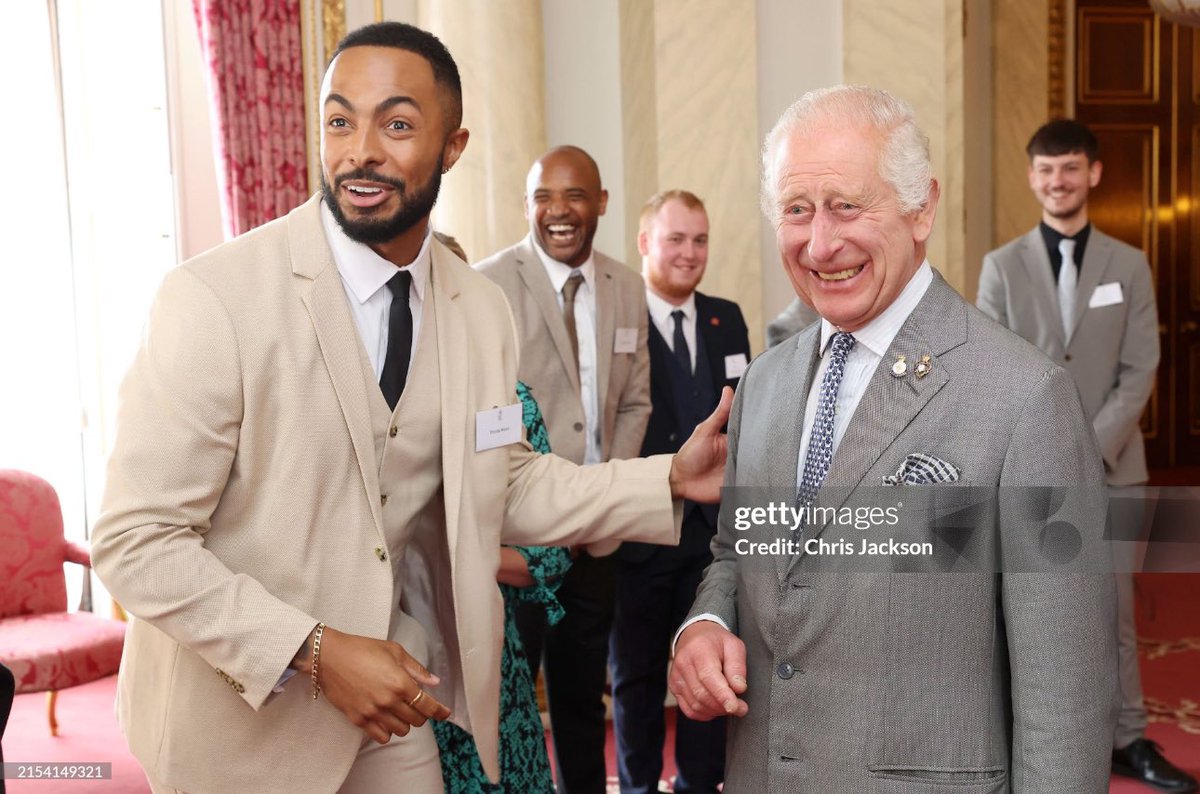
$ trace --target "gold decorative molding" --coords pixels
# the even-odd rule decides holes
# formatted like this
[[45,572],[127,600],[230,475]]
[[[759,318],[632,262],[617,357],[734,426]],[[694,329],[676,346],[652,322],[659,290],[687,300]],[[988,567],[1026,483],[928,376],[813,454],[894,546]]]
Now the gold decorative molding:
[[1066,0],[1048,0],[1048,46],[1047,50],[1048,102],[1048,118],[1057,118],[1066,116],[1066,103],[1067,21]]
[[323,52],[327,55],[335,50],[337,45],[346,34],[346,23],[345,0],[321,0],[323,40],[324,48]]
[[1139,652],[1144,654],[1147,660],[1151,661],[1175,654],[1193,652],[1200,652],[1200,637],[1188,637],[1166,640],[1142,637],[1138,637],[1138,646]]
[[316,192],[320,185],[320,113],[319,100],[320,88],[328,58],[346,32],[345,0],[301,0],[301,31],[305,116],[306,158],[309,191]]
[[1180,730],[1193,735],[1200,735],[1200,704],[1189,699],[1182,699],[1176,706],[1159,699],[1151,697],[1145,697],[1145,704],[1148,721],[1152,723],[1163,723],[1176,725]]

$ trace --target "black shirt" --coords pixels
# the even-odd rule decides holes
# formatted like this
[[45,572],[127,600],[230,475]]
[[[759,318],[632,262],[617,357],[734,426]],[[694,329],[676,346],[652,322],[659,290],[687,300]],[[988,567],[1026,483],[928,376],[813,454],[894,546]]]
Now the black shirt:
[[1091,229],[1090,222],[1086,225],[1075,235],[1069,238],[1049,226],[1044,221],[1038,224],[1050,258],[1053,277],[1056,283],[1062,266],[1062,255],[1059,249],[1059,242],[1064,239],[1073,239],[1076,243],[1073,256],[1077,268],[1081,273],[1084,253]]

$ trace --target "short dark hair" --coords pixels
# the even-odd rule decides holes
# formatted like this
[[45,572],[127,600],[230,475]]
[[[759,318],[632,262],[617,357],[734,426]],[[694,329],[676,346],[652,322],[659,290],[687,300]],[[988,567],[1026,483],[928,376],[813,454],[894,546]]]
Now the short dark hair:
[[1040,127],[1031,138],[1026,148],[1027,153],[1031,161],[1037,155],[1054,157],[1066,154],[1084,153],[1089,163],[1099,160],[1099,143],[1093,132],[1084,124],[1072,119],[1055,119]]
[[367,25],[350,32],[339,42],[330,59],[334,58],[346,49],[361,46],[391,47],[411,52],[425,59],[430,65],[436,82],[447,92],[450,102],[446,112],[449,132],[461,126],[462,116],[462,91],[460,75],[455,61],[441,40],[429,32],[405,23],[387,21]]

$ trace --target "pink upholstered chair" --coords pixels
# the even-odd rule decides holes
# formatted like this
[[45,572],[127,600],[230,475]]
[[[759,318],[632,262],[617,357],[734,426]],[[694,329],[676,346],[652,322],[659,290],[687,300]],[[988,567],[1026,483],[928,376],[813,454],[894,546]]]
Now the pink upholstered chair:
[[125,623],[86,612],[68,613],[63,563],[67,561],[90,567],[90,554],[83,545],[65,541],[60,503],[53,487],[37,476],[17,470],[0,470],[0,660],[14,672],[17,694],[46,691],[50,735],[57,735],[55,708],[57,691],[111,675],[118,670],[125,633]]

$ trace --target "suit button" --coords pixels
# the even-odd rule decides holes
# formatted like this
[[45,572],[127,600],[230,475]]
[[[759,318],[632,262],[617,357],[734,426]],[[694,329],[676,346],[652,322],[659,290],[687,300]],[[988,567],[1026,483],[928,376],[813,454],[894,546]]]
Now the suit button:
[[575,431],[583,431],[584,427],[583,423],[579,422],[575,422],[573,426]]
[[1067,361],[1071,361],[1073,359],[1072,358],[1071,354],[1066,354],[1065,356],[1065,360]]
[[784,663],[778,664],[777,671],[778,677],[784,680],[790,679],[793,675],[796,669],[789,663]]
[[668,435],[668,440],[672,442],[676,441],[677,435],[678,434],[672,433]]
[[389,428],[389,437],[394,438],[398,433],[398,429],[395,425]]
[[381,504],[382,506],[386,506],[388,500],[388,496],[387,494],[383,494],[382,496],[381,494]]

